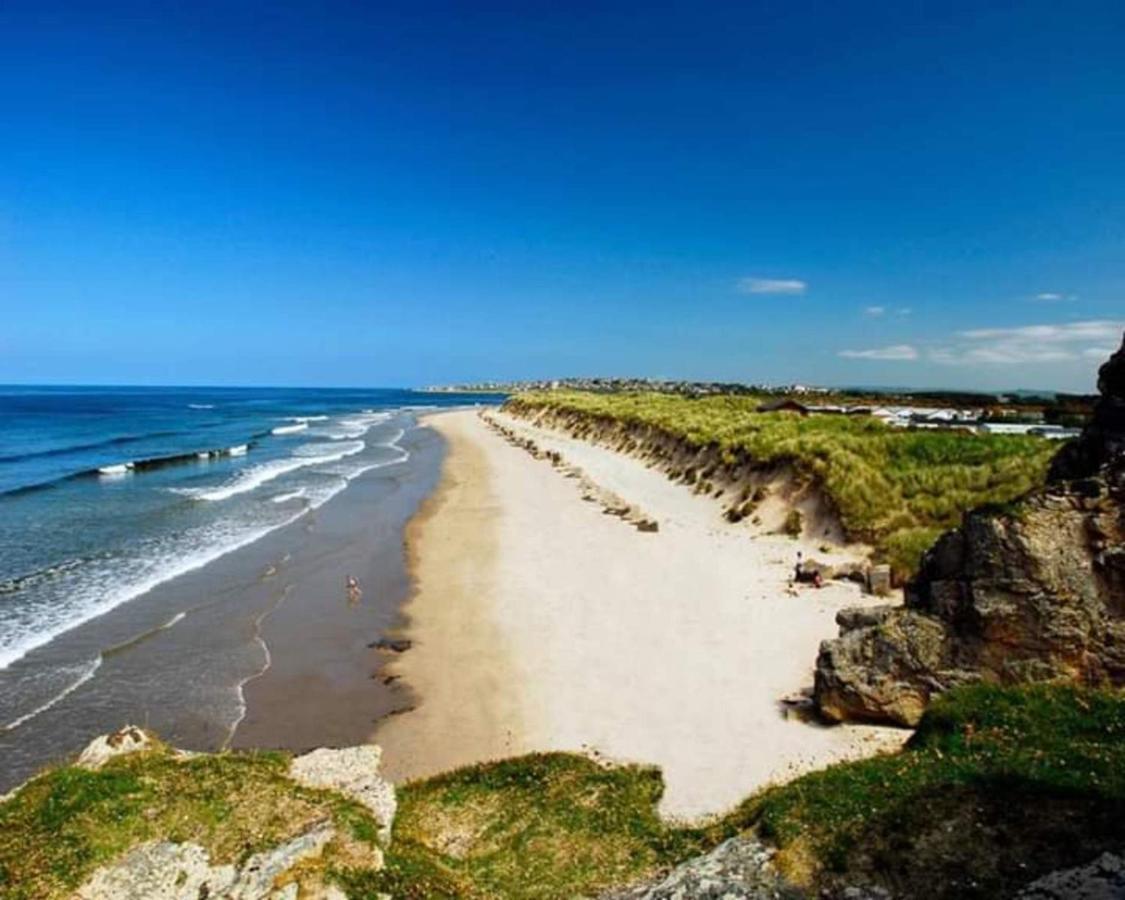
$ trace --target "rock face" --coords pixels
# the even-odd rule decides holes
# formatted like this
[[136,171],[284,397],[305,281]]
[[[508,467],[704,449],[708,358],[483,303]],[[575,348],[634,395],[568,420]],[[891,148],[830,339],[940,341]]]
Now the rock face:
[[390,841],[392,825],[397,807],[394,786],[379,775],[381,748],[375,745],[363,745],[341,749],[320,748],[292,760],[289,775],[296,782],[308,787],[333,790],[350,797],[368,808],[379,823],[379,839],[386,846]]
[[1060,451],[1052,464],[1047,486],[1006,509],[980,509],[967,514],[961,527],[942,536],[928,552],[915,579],[906,586],[904,606],[844,611],[837,617],[842,636],[822,644],[816,669],[815,700],[822,714],[832,720],[854,719],[916,725],[932,695],[959,684],[979,680],[1002,683],[1058,679],[1090,685],[1125,684],[1125,345],[1100,368],[1100,396],[1093,419],[1080,438]]
[[157,744],[153,736],[139,727],[127,725],[115,732],[95,738],[82,752],[76,762],[78,766],[93,770],[97,770],[116,757],[155,748]]
[[599,900],[713,900],[797,900],[805,895],[787,885],[770,864],[772,851],[757,840],[747,837],[736,837],[723,842],[706,854],[683,863],[658,881],[603,895]]
[[1111,853],[1106,853],[1088,865],[1051,873],[1031,883],[1018,894],[1016,900],[1119,900],[1125,896],[1125,859]]
[[[233,864],[212,864],[207,849],[192,842],[153,841],[134,847],[121,858],[96,870],[74,895],[75,900],[316,900],[345,900],[344,893],[309,870],[309,862],[320,856],[328,845],[339,838],[347,842],[347,836],[339,836],[331,820],[318,821],[294,837]],[[379,776],[381,749],[373,744],[341,749],[318,749],[291,760],[288,775],[297,785],[331,791],[358,801],[373,813],[379,825],[379,841],[383,848],[389,845],[396,806],[394,786]],[[136,726],[127,726],[114,733],[96,738],[81,754],[76,765],[96,770],[121,755],[159,749],[163,746],[154,736]],[[363,844],[362,850],[352,842],[348,853],[363,854],[362,865],[376,871],[384,865],[381,848]],[[172,749],[175,758],[188,759],[196,755]]]
[[[253,855],[239,868],[229,864],[212,866],[205,848],[193,843],[152,842],[136,847],[115,864],[100,869],[75,893],[76,900],[198,900],[202,897],[214,900],[287,900],[301,896],[310,898],[310,891],[300,892],[297,883],[292,882],[282,887],[274,887],[278,878],[301,862],[319,855],[335,833],[331,825],[321,824],[278,847]],[[315,890],[322,900],[343,896],[333,886]]]

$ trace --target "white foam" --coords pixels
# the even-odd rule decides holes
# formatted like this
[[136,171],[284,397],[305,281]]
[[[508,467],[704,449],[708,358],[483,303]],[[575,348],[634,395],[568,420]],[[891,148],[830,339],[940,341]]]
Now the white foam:
[[215,404],[204,404],[190,403],[187,404],[189,408],[199,410],[213,409]]
[[234,523],[221,521],[195,532],[193,546],[185,546],[182,541],[172,541],[167,545],[158,545],[132,563],[138,568],[131,572],[119,563],[110,563],[89,574],[89,580],[70,595],[74,603],[66,607],[51,607],[47,621],[40,619],[33,622],[35,629],[0,635],[0,670],[71,628],[97,617],[169,580],[202,567],[227,554],[256,541],[275,529],[295,521],[305,510],[298,510],[282,520],[261,526],[240,528]]
[[290,500],[305,497],[305,489],[301,488],[296,490],[285,492],[277,495],[271,498],[273,503],[283,503]]
[[134,464],[130,461],[129,463],[117,464],[99,467],[98,474],[101,476],[115,477],[127,474],[133,470]]
[[317,429],[313,433],[335,440],[349,440],[361,437],[373,426],[386,421],[390,419],[392,413],[367,410],[360,414],[345,416],[335,422]]
[[[279,518],[264,524],[252,524],[224,518],[170,539],[159,539],[139,548],[137,554],[128,560],[108,559],[84,564],[75,571],[81,573],[81,580],[68,590],[69,603],[35,608],[34,617],[10,623],[13,627],[0,633],[0,670],[63,633],[151,590],[158,585],[205,566],[219,558],[257,541],[267,534],[292,523],[310,510],[318,508],[345,489],[349,481],[365,471],[402,462],[409,458],[409,452],[398,447],[402,453],[395,459],[374,463],[333,479],[303,488],[309,503],[292,509],[284,508]],[[298,467],[318,465],[357,453],[365,447],[362,440],[350,443],[325,443],[304,445],[299,456],[276,462]],[[253,487],[281,473],[268,472]],[[180,613],[162,627],[170,627],[182,619]],[[318,448],[331,452],[325,455],[313,455]],[[238,490],[254,489],[241,482]],[[259,467],[255,466],[242,471],[246,474]],[[68,693],[80,686],[72,684]],[[56,703],[62,698],[57,696],[51,702]],[[80,674],[86,680],[93,676]]]
[[186,617],[187,612],[179,612],[173,616],[166,622],[160,626],[160,630],[166,630],[172,628]]
[[294,424],[283,426],[278,426],[271,429],[271,434],[276,435],[283,435],[301,432],[308,428],[307,422],[297,422]]
[[252,490],[289,472],[320,463],[332,462],[362,451],[366,445],[361,441],[354,441],[346,444],[328,444],[322,443],[302,445],[296,449],[291,457],[262,463],[244,469],[232,480],[221,486],[208,488],[172,488],[174,492],[197,500],[210,501],[220,501]]
[[228,456],[242,456],[247,454],[249,448],[247,444],[242,444],[240,445],[236,445],[229,448],[225,451]]
[[11,731],[35,717],[51,708],[93,677],[102,663],[102,657],[100,655],[94,659],[83,663],[73,668],[77,675],[76,679],[56,695],[36,708],[1,727],[0,731]]
[[327,415],[312,415],[310,416],[297,416],[287,417],[287,421],[308,423],[309,422],[325,421],[331,418]]

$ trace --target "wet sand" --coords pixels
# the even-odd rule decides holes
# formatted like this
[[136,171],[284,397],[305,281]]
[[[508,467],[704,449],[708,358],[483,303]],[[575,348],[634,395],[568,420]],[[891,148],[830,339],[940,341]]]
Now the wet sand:
[[[384,685],[379,673],[388,655],[367,646],[396,625],[409,587],[403,555],[403,527],[436,484],[444,443],[428,427],[408,430],[401,443],[411,454],[410,461],[367,472],[317,510],[201,568],[178,577],[66,633],[12,665],[11,676],[75,665],[90,666],[93,675],[48,709],[0,735],[0,791],[7,790],[46,765],[66,759],[96,736],[130,723],[152,728],[165,740],[188,749],[214,750],[224,746],[301,749],[326,744],[356,744],[368,738],[375,719],[411,705],[411,694],[400,684]],[[363,596],[350,604],[346,577],[358,578]]]
[[380,723],[373,739],[384,747],[383,772],[393,780],[438,772],[472,761],[515,755],[530,749],[525,736],[523,696],[510,688],[518,678],[492,598],[496,597],[500,505],[493,488],[498,476],[479,444],[455,425],[444,426],[445,414],[427,419],[444,435],[448,447],[439,488],[427,499],[407,530],[408,557],[415,580],[414,594],[404,608],[404,633],[414,641],[410,649],[386,669],[415,693],[417,707]]
[[450,444],[440,489],[408,531],[416,590],[406,609],[414,647],[392,666],[419,695],[418,709],[384,720],[375,732],[388,770],[396,779],[422,777],[459,765],[534,750],[583,750],[616,759],[660,765],[667,783],[662,812],[685,819],[722,811],[760,787],[838,761],[898,746],[907,732],[854,726],[821,727],[787,715],[781,700],[809,687],[819,641],[835,634],[834,615],[840,607],[873,602],[852,585],[836,584],[790,596],[785,589],[799,543],[783,537],[755,537],[723,522],[717,504],[671,482],[639,461],[556,433],[529,429],[542,448],[556,450],[598,484],[637,505],[660,525],[658,533],[645,533],[583,499],[579,482],[502,440],[473,412],[455,412],[429,420]]

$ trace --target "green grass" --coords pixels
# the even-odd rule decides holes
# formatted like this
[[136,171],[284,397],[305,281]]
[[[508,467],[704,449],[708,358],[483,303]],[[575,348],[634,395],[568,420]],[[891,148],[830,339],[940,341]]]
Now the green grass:
[[[1125,844],[1125,694],[1114,692],[1041,685],[1010,689],[981,685],[954,690],[935,701],[903,752],[832,767],[753,795],[727,815],[694,828],[661,821],[655,810],[664,786],[658,770],[639,766],[608,766],[568,753],[539,754],[469,767],[399,788],[399,811],[384,871],[364,870],[345,846],[331,845],[318,865],[356,900],[372,900],[383,892],[402,900],[429,898],[574,898],[650,877],[736,833],[753,830],[779,847],[777,863],[793,880],[816,892],[846,884],[880,883],[896,896],[945,899],[1003,897],[1047,871],[1083,863]],[[286,757],[278,754],[224,754],[181,762],[159,752],[123,758],[94,773],[67,767],[45,774],[0,807],[0,896],[17,900],[66,897],[92,870],[146,839],[198,840],[217,862],[242,860],[330,815],[352,842],[373,843],[374,824],[362,809],[326,792],[304,790],[283,778]]]
[[781,848],[779,863],[798,879],[819,886],[843,881],[880,883],[897,896],[965,898],[1004,896],[1045,871],[1087,861],[1106,849],[1119,849],[1125,837],[1125,696],[1118,692],[1039,686],[1005,689],[981,685],[953,691],[936,700],[903,753],[828,768],[749,799],[725,822],[727,828],[754,825]]
[[828,768],[751,797],[726,816],[692,829],[661,822],[654,812],[663,785],[656,770],[633,767],[604,768],[584,758],[561,754],[537,755],[467,768],[406,786],[400,793],[400,814],[386,872],[352,883],[355,897],[374,898],[380,890],[398,897],[563,898],[586,896],[654,874],[739,833],[752,829],[779,847],[778,865],[812,893],[843,884],[881,883],[896,896],[924,898],[989,898],[1006,895],[1049,870],[1085,862],[1125,842],[1125,698],[1121,693],[1044,686],[1005,688],[972,686],[949,693],[936,701],[904,752]]
[[204,755],[181,761],[162,749],[120,757],[96,772],[69,766],[50,771],[22,788],[14,798],[0,805],[0,895],[7,900],[49,900],[68,896],[97,868],[143,842],[157,839],[199,843],[210,852],[212,864],[237,862],[284,841],[330,816],[337,824],[339,837],[329,846],[323,861],[325,866],[338,865],[355,858],[354,845],[375,844],[376,824],[363,808],[334,794],[301,788],[284,777],[288,759],[282,754],[232,754]]
[[698,448],[715,446],[729,463],[744,457],[762,464],[787,463],[819,484],[850,538],[873,544],[879,558],[891,563],[900,576],[914,571],[922,553],[939,532],[956,526],[964,512],[983,503],[1008,503],[1043,482],[1049,461],[1059,446],[1042,438],[891,429],[872,417],[755,412],[759,398],[736,396],[687,397],[653,393],[600,394],[573,392],[522,393],[508,402],[518,407],[550,410],[654,428]]
[[664,786],[657,769],[633,766],[607,767],[581,756],[553,752],[474,766],[406,786],[399,792],[399,809],[387,871],[365,881],[361,895],[374,897],[380,890],[405,898],[446,897],[563,898],[581,896],[642,878],[702,850],[703,831],[673,827],[659,818],[655,810]]

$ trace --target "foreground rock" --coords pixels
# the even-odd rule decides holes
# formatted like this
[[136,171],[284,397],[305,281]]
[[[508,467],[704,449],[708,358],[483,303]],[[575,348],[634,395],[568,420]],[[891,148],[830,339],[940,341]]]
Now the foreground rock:
[[837,617],[842,636],[822,644],[816,669],[815,698],[818,708],[830,720],[854,719],[916,725],[931,696],[961,683],[981,680],[1002,683],[1058,679],[1088,685],[1125,684],[1125,345],[1099,371],[1100,398],[1092,422],[1074,444],[1064,447],[1053,462],[1048,485],[1005,510],[982,509],[968,513],[961,527],[942,536],[924,558],[918,575],[906,588],[904,606],[844,611]]
[[602,896],[600,900],[734,900],[795,900],[805,895],[787,885],[771,866],[772,850],[753,838],[737,837],[723,842],[706,854],[681,864],[657,882],[610,893]]
[[277,888],[277,881],[299,864],[320,855],[334,836],[334,830],[330,825],[322,824],[276,848],[252,856],[241,866],[211,864],[206,850],[195,843],[152,842],[137,847],[116,863],[98,870],[76,893],[76,900],[222,900],[343,900],[345,895],[332,885],[301,886],[295,880]]
[[1032,883],[1018,894],[1017,900],[1119,900],[1125,896],[1125,860],[1114,854],[1106,853],[1088,865],[1060,871],[1044,876]]
[[357,801],[369,809],[379,823],[379,839],[385,845],[389,844],[397,803],[393,785],[378,775],[382,749],[375,745],[363,745],[341,749],[320,748],[292,760],[289,772],[290,777],[299,784],[309,787],[334,790]]
[[[197,843],[154,840],[135,846],[111,863],[95,870],[75,892],[75,900],[300,900],[345,900],[342,890],[323,881],[323,868],[314,864],[331,845],[336,861],[375,872],[383,866],[382,848],[388,847],[397,803],[393,786],[378,774],[382,751],[375,745],[338,749],[322,748],[292,759],[288,772],[295,791],[302,787],[333,792],[362,804],[373,814],[378,826],[378,846],[358,842],[334,824],[329,813],[279,843],[235,863],[213,863],[206,848]],[[81,753],[75,765],[92,770],[101,769],[113,760],[128,754],[159,753],[186,760],[199,756],[167,748],[151,734],[131,725],[96,739]]]

